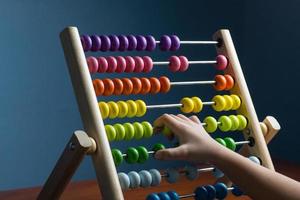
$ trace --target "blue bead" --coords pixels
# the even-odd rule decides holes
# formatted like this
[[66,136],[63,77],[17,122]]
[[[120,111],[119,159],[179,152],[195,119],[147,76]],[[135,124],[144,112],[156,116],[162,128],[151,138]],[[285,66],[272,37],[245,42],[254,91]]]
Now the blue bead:
[[189,165],[184,168],[186,172],[186,176],[188,178],[186,179],[193,180],[197,179],[199,175],[198,170],[198,168],[194,166],[189,166]]
[[228,192],[227,187],[224,183],[218,183],[214,185],[216,192],[216,198],[219,199],[223,199],[227,196]]
[[217,168],[213,168],[215,169],[212,171],[214,177],[216,178],[220,178],[224,176],[223,172]]
[[242,196],[243,195],[243,191],[238,188],[238,187],[234,185],[233,187],[232,194],[236,196]]
[[130,186],[130,179],[128,175],[124,173],[118,173],[118,176],[119,180],[122,190],[128,190]]
[[149,195],[148,195],[146,199],[147,200],[161,200],[159,196],[157,194],[153,193]]
[[171,200],[179,200],[179,195],[174,191],[171,191],[167,192]]
[[140,180],[141,178],[140,186],[146,188],[146,187],[150,187],[152,182],[152,177],[149,171],[145,170],[143,170],[139,172]]
[[216,188],[215,190],[214,186],[210,185],[205,185],[207,186],[204,186],[208,193],[208,200],[214,200],[216,197]]
[[195,193],[195,200],[208,200],[208,193],[205,187],[203,186],[201,187],[197,187],[194,193]]
[[178,171],[178,170],[171,168],[169,169],[167,169],[166,172],[167,176],[166,179],[168,183],[173,183],[177,182],[180,176],[179,172]]
[[136,172],[134,171],[132,171],[128,173],[128,176],[130,180],[130,188],[137,188],[139,187],[141,183],[141,179],[140,175]]
[[151,186],[158,186],[161,182],[161,176],[160,172],[156,169],[151,169],[150,171],[149,169],[150,175],[151,173],[152,179]]
[[158,193],[158,195],[160,198],[160,200],[171,200],[170,196],[165,192],[160,192],[162,193]]

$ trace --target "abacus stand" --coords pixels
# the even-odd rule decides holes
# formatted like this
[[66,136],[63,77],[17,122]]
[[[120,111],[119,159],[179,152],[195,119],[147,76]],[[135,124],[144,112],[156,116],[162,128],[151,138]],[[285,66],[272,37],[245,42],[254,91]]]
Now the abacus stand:
[[[37,199],[40,200],[54,200],[59,199],[66,187],[70,181],[73,175],[79,166],[85,155],[93,154],[96,149],[96,144],[94,140],[90,137],[83,131],[78,130],[74,132],[61,155],[54,168],[43,187]],[[266,143],[270,142],[278,132],[280,129],[280,125],[274,117],[268,116],[261,123],[262,127],[267,127],[262,129]],[[244,155],[248,154],[247,149],[245,144],[241,149],[240,154]],[[228,181],[227,184],[231,184]]]

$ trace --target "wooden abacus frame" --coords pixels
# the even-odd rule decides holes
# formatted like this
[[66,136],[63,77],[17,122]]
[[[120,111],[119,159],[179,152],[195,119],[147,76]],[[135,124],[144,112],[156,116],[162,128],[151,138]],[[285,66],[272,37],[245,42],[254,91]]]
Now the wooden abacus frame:
[[[78,167],[85,154],[90,153],[92,157],[93,163],[96,173],[97,179],[102,195],[103,199],[116,200],[120,200],[124,199],[111,153],[110,146],[105,132],[103,120],[99,111],[97,100],[88,68],[85,55],[82,46],[79,33],[77,27],[68,27],[61,32],[60,36],[66,59],[74,91],[78,105],[85,132],[81,131],[76,131],[68,143],[65,149],[39,195],[38,199],[48,200],[58,199]],[[271,140],[275,134],[279,131],[280,127],[275,118],[267,117],[263,123],[259,123],[238,58],[229,32],[228,30],[219,30],[214,34],[214,39],[218,41],[217,52],[226,56],[229,60],[229,64],[225,72],[235,78],[235,86],[230,92],[239,95],[242,101],[242,107],[236,112],[245,116],[248,120],[248,126],[244,133],[245,139],[253,138],[256,144],[248,149],[250,153],[259,156],[264,166],[270,169],[274,170],[273,164],[271,159],[269,153],[263,133],[268,140]]]

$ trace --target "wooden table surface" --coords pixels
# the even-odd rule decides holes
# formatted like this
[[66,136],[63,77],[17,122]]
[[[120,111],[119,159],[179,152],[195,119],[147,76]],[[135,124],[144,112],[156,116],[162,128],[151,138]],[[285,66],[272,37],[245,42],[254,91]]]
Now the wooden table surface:
[[[208,174],[201,174],[198,180],[192,181],[188,181],[183,177],[178,183],[172,184],[167,183],[163,181],[159,187],[154,187],[143,189],[137,189],[128,191],[124,193],[125,199],[136,200],[144,200],[148,193],[156,192],[174,190],[181,194],[187,194],[193,192],[194,188],[199,185],[210,184],[215,182],[214,178]],[[101,199],[99,190],[97,184],[98,183],[94,180],[89,181],[71,182],[63,194],[61,199],[66,200],[97,200]],[[34,188],[30,188],[14,190],[0,192],[0,199],[7,200],[29,200],[36,199],[37,195],[41,189],[39,186]],[[275,161],[274,163],[277,171],[299,181],[300,181],[300,165],[291,164],[291,163],[283,161]],[[251,199],[245,196],[237,199],[239,200]],[[227,199],[236,199],[230,195]]]

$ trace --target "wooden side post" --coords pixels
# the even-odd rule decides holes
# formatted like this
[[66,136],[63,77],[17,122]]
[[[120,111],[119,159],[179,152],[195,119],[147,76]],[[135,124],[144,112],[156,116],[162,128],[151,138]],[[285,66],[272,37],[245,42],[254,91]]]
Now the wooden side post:
[[95,140],[97,148],[92,157],[93,162],[96,173],[98,183],[101,190],[103,200],[120,200],[124,199],[111,152],[110,146],[105,132],[104,125],[100,112],[96,96],[94,91],[90,74],[88,68],[85,55],[82,46],[79,33],[76,27],[68,27],[62,31],[60,35],[61,41],[64,51],[74,91],[77,101],[85,132]]
[[245,80],[232,39],[229,30],[224,30],[224,29],[216,32],[213,37],[213,38],[221,43],[217,47],[217,53],[226,56],[229,62],[229,63],[225,71],[226,74],[230,74],[235,80],[235,86],[231,90],[231,94],[238,94],[242,101],[242,105],[236,112],[243,115],[248,119],[248,124],[247,128],[243,131],[245,139],[254,138],[255,142],[254,146],[249,147],[249,152],[253,155],[258,156],[262,161],[262,165],[274,171],[274,168],[267,146],[260,126],[254,106]]

